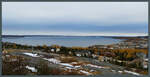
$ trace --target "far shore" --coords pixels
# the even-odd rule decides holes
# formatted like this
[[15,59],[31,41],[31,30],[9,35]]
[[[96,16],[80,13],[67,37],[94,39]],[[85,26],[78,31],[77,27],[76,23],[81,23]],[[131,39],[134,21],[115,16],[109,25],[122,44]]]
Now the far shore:
[[86,36],[73,35],[2,35],[2,37],[41,37],[39,36],[46,37],[62,37],[60,36],[64,37],[62,36],[70,37],[68,36],[73,37],[105,37],[116,38],[121,39],[134,38],[141,38],[142,37],[147,38],[149,36],[104,36],[96,35],[98,36],[94,35],[92,36],[88,36],[84,35]]

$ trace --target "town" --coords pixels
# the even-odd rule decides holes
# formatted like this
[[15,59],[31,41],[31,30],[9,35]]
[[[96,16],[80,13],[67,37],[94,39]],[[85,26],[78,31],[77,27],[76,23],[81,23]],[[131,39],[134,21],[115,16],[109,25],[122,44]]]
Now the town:
[[[4,62],[7,62],[9,56],[9,62],[13,61],[17,61],[18,58],[16,57],[11,57],[10,59],[10,54],[8,57],[8,53],[11,52],[19,50],[19,51],[23,50],[28,51],[26,50],[33,52],[31,51],[39,51],[48,53],[53,54],[57,54],[65,56],[71,56],[82,57],[94,59],[100,61],[98,62],[103,62],[112,64],[125,67],[127,69],[131,71],[133,71],[142,74],[147,74],[148,72],[148,39],[146,38],[138,38],[134,39],[125,39],[122,41],[118,43],[109,45],[95,45],[87,47],[67,47],[56,45],[46,46],[48,45],[38,46],[33,46],[17,44],[8,42],[4,42],[2,43],[3,51],[3,55],[2,57]],[[32,54],[37,53],[35,52]],[[69,60],[70,62],[72,61],[70,60]]]

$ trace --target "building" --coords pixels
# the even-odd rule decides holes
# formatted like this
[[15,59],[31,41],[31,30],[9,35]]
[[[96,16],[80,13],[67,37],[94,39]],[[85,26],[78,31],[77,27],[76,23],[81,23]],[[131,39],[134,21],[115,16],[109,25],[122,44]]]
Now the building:
[[104,56],[99,56],[98,59],[99,61],[103,62],[104,60]]
[[91,52],[86,50],[83,50],[79,51],[75,51],[75,55],[81,57],[82,56],[86,57],[90,57],[91,56]]

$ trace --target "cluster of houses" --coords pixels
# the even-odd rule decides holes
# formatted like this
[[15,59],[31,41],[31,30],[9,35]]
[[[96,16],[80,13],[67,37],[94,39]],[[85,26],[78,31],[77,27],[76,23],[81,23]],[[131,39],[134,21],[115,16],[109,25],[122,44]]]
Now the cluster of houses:
[[141,49],[147,48],[148,46],[148,41],[144,41],[134,42],[130,41],[132,42],[122,42],[118,44],[116,45],[118,45],[120,49],[127,48]]
[[56,52],[56,53],[60,51],[60,48],[51,48],[51,52]]
[[121,49],[130,48],[139,49],[143,49],[148,48],[148,39],[146,38],[142,38],[144,39],[136,40],[127,40],[120,42],[116,44],[106,45],[97,45],[89,46],[92,48],[105,49]]
[[136,40],[129,40],[123,41],[120,43],[118,43],[119,46],[123,48],[133,48],[137,49],[135,48],[139,49],[148,48],[148,39],[146,38],[142,38],[144,39]]
[[88,57],[91,56],[91,52],[86,50],[82,50],[84,51],[77,51],[76,50],[75,55],[79,57],[86,56]]
[[[74,52],[74,56],[81,57],[88,57],[92,58],[97,59],[102,62],[109,62],[114,61],[112,62],[117,62],[121,63],[122,62],[126,62],[124,61],[123,61],[115,59],[113,58],[116,56],[115,53],[107,52],[108,51],[104,52],[100,52],[94,53],[88,50],[79,50],[75,51],[68,51],[68,52],[70,55]],[[148,62],[147,55],[144,53],[138,53],[136,54],[140,59],[141,64],[142,62],[142,66],[145,70],[146,69],[148,68]],[[103,49],[108,48],[106,47],[110,48],[112,46],[100,45],[95,45],[94,48]],[[61,52],[61,48],[53,48],[49,49],[52,50],[50,51],[56,53]],[[91,47],[90,47],[88,48],[93,48]],[[127,61],[126,63],[128,63]]]

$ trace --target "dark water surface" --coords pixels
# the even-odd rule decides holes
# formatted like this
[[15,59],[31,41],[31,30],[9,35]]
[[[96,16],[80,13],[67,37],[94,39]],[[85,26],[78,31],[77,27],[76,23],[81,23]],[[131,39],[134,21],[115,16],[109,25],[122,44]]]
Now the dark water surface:
[[24,44],[29,45],[34,45],[32,46],[40,45],[44,45],[44,44],[49,46],[52,45],[57,45],[70,47],[75,46],[80,46],[85,47],[93,45],[104,45],[116,43],[120,42],[122,40],[116,39],[110,38],[110,37],[94,36],[50,36],[44,37],[41,36],[37,37],[6,37],[4,38],[3,36],[2,41],[5,42],[10,42],[20,44],[26,45]]

